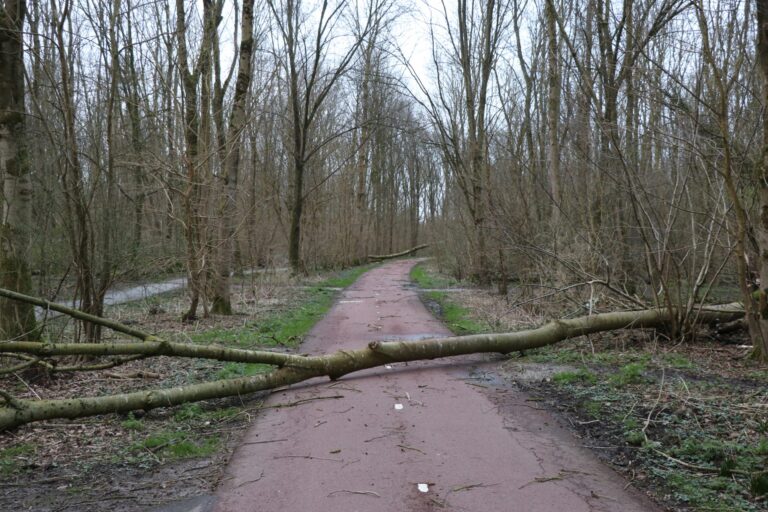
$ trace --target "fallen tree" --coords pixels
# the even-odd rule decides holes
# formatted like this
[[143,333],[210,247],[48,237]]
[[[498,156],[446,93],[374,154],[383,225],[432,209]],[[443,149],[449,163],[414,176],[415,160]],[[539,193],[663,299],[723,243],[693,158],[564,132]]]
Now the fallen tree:
[[396,258],[404,256],[410,255],[422,249],[429,247],[429,244],[423,244],[401,252],[385,255],[369,255],[368,258],[371,261],[382,261]]
[[[31,358],[31,362],[44,362],[43,358],[74,355],[147,357],[164,356],[190,357],[249,363],[262,363],[276,366],[271,372],[250,377],[228,379],[177,387],[103,396],[53,400],[35,400],[19,399],[0,389],[0,432],[32,422],[60,418],[70,419],[112,413],[123,413],[140,409],[146,410],[208,399],[229,397],[282,387],[318,377],[337,379],[351,373],[392,363],[435,359],[477,353],[508,353],[545,346],[582,335],[613,330],[643,328],[660,328],[669,322],[670,312],[661,308],[599,314],[571,319],[556,320],[535,329],[508,333],[475,335],[402,342],[372,342],[357,350],[344,350],[321,356],[309,356],[259,350],[233,349],[221,346],[168,342],[134,329],[130,329],[132,336],[149,341],[99,344],[21,342],[0,342],[0,354]],[[701,308],[699,319],[704,323],[722,323],[732,321],[744,315],[738,304],[720,306]],[[108,326],[120,325],[113,321],[92,317],[92,321]],[[32,298],[12,294],[18,301]],[[9,296],[7,291],[0,289],[0,295]],[[55,364],[45,361],[47,365],[55,368]]]

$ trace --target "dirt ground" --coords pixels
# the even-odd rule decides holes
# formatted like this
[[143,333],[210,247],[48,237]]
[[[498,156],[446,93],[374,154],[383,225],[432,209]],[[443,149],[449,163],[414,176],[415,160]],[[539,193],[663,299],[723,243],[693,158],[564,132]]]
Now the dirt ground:
[[[72,421],[51,421],[32,424],[0,435],[0,510],[69,511],[139,511],[182,498],[211,492],[217,485],[231,452],[263,403],[263,394],[246,397],[205,402],[198,404],[126,415],[111,415]],[[125,323],[170,339],[207,341],[229,335],[254,338],[254,333],[260,334],[259,322],[302,307],[308,300],[307,288],[320,279],[297,282],[278,275],[244,278],[235,290],[234,299],[237,316],[203,318],[192,324],[181,324],[179,319],[186,305],[185,295],[181,292],[108,308],[108,315]],[[49,375],[35,370],[0,376],[0,387],[20,398],[60,398],[81,395],[104,394],[172,386],[201,381],[217,376],[236,376],[248,366],[160,357],[136,361],[108,371]],[[47,328],[52,339],[65,339],[73,333],[74,325],[63,318],[57,318]],[[108,333],[107,340],[120,338]]]

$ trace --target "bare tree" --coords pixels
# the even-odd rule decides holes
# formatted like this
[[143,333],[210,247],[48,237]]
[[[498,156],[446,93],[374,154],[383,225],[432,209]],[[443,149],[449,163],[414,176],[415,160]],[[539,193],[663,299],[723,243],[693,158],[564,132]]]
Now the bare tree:
[[220,259],[212,309],[213,313],[231,314],[232,310],[229,285],[229,279],[234,259],[237,229],[240,222],[237,216],[238,175],[241,157],[242,136],[247,124],[246,111],[246,103],[252,78],[252,65],[255,40],[253,36],[254,14],[254,0],[245,0],[243,4],[239,65],[225,143],[224,170],[225,174],[223,218],[221,224],[221,236]]
[[370,30],[371,22],[377,9],[372,9],[362,29],[352,37],[351,43],[331,65],[328,55],[334,42],[339,38],[339,23],[346,4],[341,1],[332,6],[329,0],[323,0],[316,15],[314,30],[308,29],[306,21],[307,14],[300,0],[284,0],[280,3],[274,0],[268,0],[282,41],[285,61],[283,66],[287,83],[292,180],[291,185],[289,243],[289,261],[294,272],[302,271],[301,248],[301,229],[305,198],[305,180],[308,164],[325,143],[313,142],[313,130],[321,110],[341,78],[346,74],[359,47]]
[[458,0],[454,22],[445,3],[443,17],[447,31],[449,58],[453,68],[442,70],[436,39],[433,30],[433,57],[437,81],[437,90],[433,94],[423,82],[419,81],[419,88],[428,101],[425,105],[437,128],[445,159],[454,175],[456,183],[461,191],[471,218],[471,227],[468,234],[477,258],[472,267],[472,275],[485,285],[490,281],[490,251],[488,245],[489,207],[489,189],[491,174],[488,149],[489,139],[489,98],[492,73],[497,61],[499,49],[506,28],[509,11],[509,2],[493,0],[477,1]]
[[551,223],[555,231],[560,221],[561,196],[560,159],[560,93],[562,88],[560,74],[560,51],[555,6],[551,0],[545,3],[545,17],[547,29],[547,74],[548,78],[547,101],[547,130],[548,134],[547,155],[547,161],[552,201]]
[[183,315],[183,320],[188,321],[196,317],[201,295],[203,296],[205,308],[205,283],[208,246],[205,220],[206,186],[209,177],[205,171],[211,163],[207,154],[210,132],[210,81],[212,62],[212,41],[219,22],[219,5],[212,0],[203,0],[203,33],[198,55],[192,68],[190,66],[187,43],[187,26],[186,9],[184,0],[176,0],[176,31],[178,54],[178,64],[182,78],[184,97],[184,135],[185,143],[184,166],[186,172],[187,186],[182,196],[185,212],[184,228],[187,245],[187,266],[191,298],[189,310]]

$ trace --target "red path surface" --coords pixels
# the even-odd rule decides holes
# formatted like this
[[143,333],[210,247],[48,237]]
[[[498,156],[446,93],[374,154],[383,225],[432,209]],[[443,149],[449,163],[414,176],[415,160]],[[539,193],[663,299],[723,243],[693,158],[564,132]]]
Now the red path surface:
[[[462,358],[450,361],[399,364],[350,375],[336,382],[318,381],[272,394],[269,405],[342,395],[341,399],[318,399],[295,407],[267,409],[256,418],[241,447],[235,453],[217,495],[215,512],[425,511],[430,510],[467,511],[575,512],[586,511],[657,511],[647,499],[627,488],[624,479],[600,463],[548,414],[525,402],[525,395],[512,391],[489,394],[467,383],[467,361],[477,363],[482,360]],[[451,333],[424,308],[415,291],[404,288],[413,260],[389,263],[367,273],[345,292],[326,318],[311,331],[302,349],[309,353],[325,353],[346,348],[358,348],[373,339],[410,339]],[[428,492],[421,492],[417,484],[427,484]]]

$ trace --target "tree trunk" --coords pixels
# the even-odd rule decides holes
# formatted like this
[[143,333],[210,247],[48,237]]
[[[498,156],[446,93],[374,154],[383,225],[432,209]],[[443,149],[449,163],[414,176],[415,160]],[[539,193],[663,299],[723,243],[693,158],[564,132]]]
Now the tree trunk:
[[[759,183],[759,214],[756,231],[759,253],[760,297],[758,307],[758,329],[751,333],[756,357],[764,361],[768,360],[768,112],[764,107],[762,111],[763,137],[761,176]],[[757,22],[758,22],[757,55],[760,70],[763,80],[762,98],[764,106],[768,100],[768,0],[756,0]]]
[[401,252],[391,254],[383,255],[369,255],[367,259],[374,261],[381,261],[409,255],[418,251],[425,248],[429,247],[429,244],[422,244]]
[[293,273],[297,274],[303,270],[301,258],[301,224],[303,212],[304,200],[303,196],[304,162],[297,158],[294,167],[293,195],[291,207],[291,220],[289,238],[289,260]]
[[[69,231],[69,240],[76,277],[76,296],[79,300],[79,308],[93,315],[100,315],[103,306],[96,288],[95,255],[94,248],[96,237],[93,221],[89,211],[90,201],[88,190],[89,183],[85,175],[81,160],[82,154],[78,142],[78,113],[75,96],[76,83],[71,41],[66,38],[71,37],[72,13],[71,3],[64,3],[60,11],[57,1],[51,0],[51,22],[61,76],[60,80],[61,116],[64,146],[61,150],[62,182],[64,189],[65,222]],[[100,335],[100,330],[92,324],[85,323],[82,328],[88,341],[97,341]]]
[[[236,211],[237,203],[238,175],[243,132],[247,121],[245,107],[252,76],[253,32],[253,10],[254,0],[245,0],[243,4],[242,25],[238,73],[236,81],[233,103],[226,140],[226,150],[224,165],[226,175],[224,189],[224,214],[222,220],[220,258],[212,308],[213,313],[231,315],[232,311],[230,288],[230,275],[232,271],[236,244],[236,233],[239,222]],[[254,146],[251,151],[257,151]]]
[[560,220],[561,199],[560,172],[560,137],[559,133],[560,117],[560,93],[561,83],[559,68],[559,47],[557,33],[556,15],[552,1],[547,1],[545,7],[545,14],[547,30],[547,71],[548,85],[547,108],[547,158],[552,206],[550,222],[553,232],[553,237],[556,247],[557,231]]
[[188,285],[191,295],[189,308],[182,317],[183,322],[195,319],[201,297],[205,298],[206,255],[207,251],[204,207],[205,177],[203,170],[209,163],[204,153],[201,157],[201,144],[206,152],[209,148],[203,145],[209,139],[206,130],[210,130],[210,123],[203,122],[203,117],[209,120],[210,110],[210,84],[204,84],[198,96],[198,86],[203,76],[211,77],[211,44],[218,22],[212,0],[204,0],[203,35],[197,60],[193,69],[190,68],[187,44],[185,5],[184,0],[176,0],[177,17],[176,32],[178,51],[178,63],[182,79],[184,98],[183,107],[185,151],[183,164],[187,180],[187,186],[182,198],[185,216],[184,232],[186,240]]
[[[31,292],[31,276],[27,264],[30,239],[32,186],[29,177],[29,168],[24,145],[25,106],[24,101],[23,25],[27,7],[23,0],[5,0],[4,4],[0,4],[0,176],[3,180],[2,196],[3,200],[0,221],[0,286],[24,293]],[[28,304],[0,299],[0,340],[17,339],[36,339],[38,335],[33,308]]]
[[[229,361],[258,362],[280,366],[272,372],[252,377],[222,380],[179,387],[97,397],[83,397],[59,400],[20,400],[0,391],[0,398],[6,402],[0,409],[0,431],[11,429],[30,422],[59,418],[77,418],[102,414],[171,406],[194,401],[240,395],[290,385],[315,377],[327,376],[334,380],[350,373],[391,363],[434,359],[476,353],[508,353],[550,345],[563,340],[592,333],[631,328],[656,328],[664,326],[669,320],[669,310],[654,309],[600,314],[572,319],[554,321],[536,329],[502,334],[490,334],[431,339],[412,342],[372,342],[365,348],[350,351],[346,350],[323,356],[305,356],[163,342],[106,345],[100,344],[55,344],[13,343],[0,347],[6,352],[44,355],[67,354],[116,354],[175,355],[190,357],[207,357]],[[743,311],[732,306],[703,309],[699,318],[703,322],[731,321],[743,315]]]

